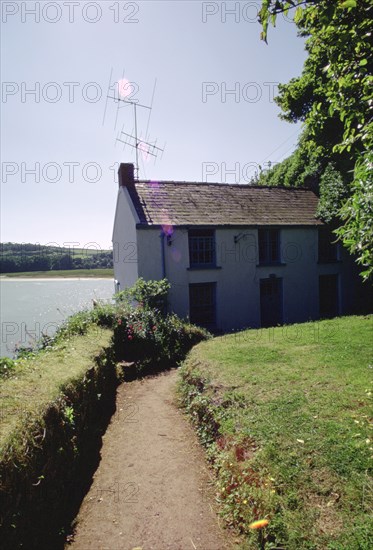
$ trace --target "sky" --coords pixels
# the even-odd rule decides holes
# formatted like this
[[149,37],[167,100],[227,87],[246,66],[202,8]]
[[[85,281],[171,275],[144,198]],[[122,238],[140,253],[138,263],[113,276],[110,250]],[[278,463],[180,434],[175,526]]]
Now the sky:
[[68,0],[60,2],[42,1],[1,1],[1,14],[1,242],[25,242],[87,248],[110,248],[117,195],[117,169],[120,162],[135,162],[135,149],[122,141],[133,143],[135,128],[133,105],[125,102],[137,102],[137,136],[142,142],[139,149],[139,179],[247,183],[256,171],[289,156],[295,148],[301,127],[281,120],[279,108],[273,100],[279,83],[285,83],[300,74],[306,57],[303,39],[299,38],[290,17],[280,16],[275,29],[270,28],[268,46],[260,38],[260,26],[256,19],[260,1],[202,2],[198,0],[178,1],[87,1]]

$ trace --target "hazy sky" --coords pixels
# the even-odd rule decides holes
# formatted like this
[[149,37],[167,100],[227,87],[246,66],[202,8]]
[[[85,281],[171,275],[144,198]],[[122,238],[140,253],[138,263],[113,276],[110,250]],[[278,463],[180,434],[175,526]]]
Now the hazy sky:
[[2,176],[1,191],[1,241],[56,243],[60,246],[74,242],[83,247],[93,242],[106,249],[110,246],[117,191],[116,172],[118,163],[135,161],[134,149],[117,141],[121,131],[132,134],[134,130],[133,107],[106,98],[118,93],[117,82],[123,78],[122,97],[150,106],[153,110],[137,107],[139,137],[165,149],[155,162],[146,152],[140,152],[140,179],[152,179],[246,183],[259,165],[282,160],[294,150],[300,128],[278,119],[279,109],[273,101],[277,84],[300,74],[306,56],[302,39],[297,37],[294,24],[280,16],[276,29],[270,29],[268,46],[260,40],[260,26],[256,20],[260,2],[141,1],[137,2],[108,1],[82,2],[75,1],[54,2],[3,1],[1,19],[2,136],[1,155]]

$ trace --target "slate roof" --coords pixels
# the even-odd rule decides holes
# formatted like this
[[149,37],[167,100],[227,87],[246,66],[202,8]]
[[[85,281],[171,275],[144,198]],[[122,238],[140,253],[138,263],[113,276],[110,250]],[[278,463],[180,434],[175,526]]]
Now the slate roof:
[[161,225],[184,226],[202,225],[207,226],[226,226],[279,225],[294,226],[304,225],[315,226],[323,223],[315,217],[319,198],[311,191],[303,189],[227,184],[177,182],[135,181],[134,188],[130,194],[140,220],[140,225],[146,226]]

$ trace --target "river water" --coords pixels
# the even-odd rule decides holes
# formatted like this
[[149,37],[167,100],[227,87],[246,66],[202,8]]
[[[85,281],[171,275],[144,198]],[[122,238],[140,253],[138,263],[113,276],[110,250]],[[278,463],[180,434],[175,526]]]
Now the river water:
[[60,324],[69,316],[78,311],[92,306],[94,300],[101,300],[110,301],[114,291],[114,283],[112,279],[5,279],[1,278],[0,283],[0,297],[1,339],[0,356],[13,357],[15,348],[21,346],[29,345],[37,340],[44,334],[52,335]]

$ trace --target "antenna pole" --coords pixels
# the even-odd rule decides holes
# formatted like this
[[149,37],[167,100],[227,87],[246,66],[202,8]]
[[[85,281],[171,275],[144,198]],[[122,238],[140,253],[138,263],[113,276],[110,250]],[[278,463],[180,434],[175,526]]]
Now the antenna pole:
[[[124,143],[124,146],[128,145],[135,149],[136,160],[135,169],[137,181],[139,177],[139,148],[140,144],[146,148],[141,147],[143,152],[156,158],[159,153],[163,153],[164,149],[157,146],[155,141],[155,144],[143,140],[139,140],[138,136],[137,115],[137,107],[148,109],[151,113],[152,107],[138,103],[137,101],[132,101],[120,98],[120,92],[117,96],[106,96],[118,103],[121,102],[129,105],[133,105],[134,109],[134,136],[125,132],[122,130],[116,140]],[[123,135],[125,139],[121,139]],[[148,127],[149,125],[149,118],[148,120]],[[154,90],[153,95],[154,97]]]
[[138,149],[139,141],[138,143],[137,124],[137,120],[136,103],[133,103],[134,107],[134,112],[135,132],[135,142],[136,162],[136,179],[138,179],[139,173],[138,151]]

